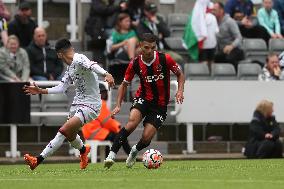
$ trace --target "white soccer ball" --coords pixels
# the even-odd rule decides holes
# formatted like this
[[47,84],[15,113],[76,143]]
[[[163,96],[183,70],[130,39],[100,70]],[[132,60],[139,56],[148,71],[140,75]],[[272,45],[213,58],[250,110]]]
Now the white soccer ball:
[[145,167],[149,169],[156,169],[160,167],[163,161],[163,158],[161,153],[157,150],[153,149],[151,149],[147,150],[143,155],[143,157],[142,161]]

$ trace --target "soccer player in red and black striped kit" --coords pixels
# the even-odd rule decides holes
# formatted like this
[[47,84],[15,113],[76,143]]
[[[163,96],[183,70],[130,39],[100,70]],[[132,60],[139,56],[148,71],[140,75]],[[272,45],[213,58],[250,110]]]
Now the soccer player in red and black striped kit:
[[150,145],[152,139],[166,118],[167,106],[169,101],[170,91],[170,70],[177,76],[178,85],[178,89],[176,96],[177,103],[182,103],[184,98],[183,94],[184,84],[184,76],[178,65],[176,63],[168,54],[164,54],[156,51],[156,43],[157,39],[155,35],[149,33],[145,33],[142,38],[139,44],[141,50],[141,54],[133,59],[130,63],[126,71],[124,80],[118,90],[117,105],[111,114],[116,115],[120,110],[122,101],[128,85],[134,77],[135,73],[140,79],[140,86],[136,93],[133,104],[131,108],[128,122],[125,127],[121,129],[121,130],[115,139],[110,152],[104,163],[105,168],[110,168],[114,163],[115,157],[121,146],[125,142],[127,138],[136,128],[143,119],[144,130],[143,131],[142,137],[138,143],[132,147],[131,151],[126,161],[126,166],[130,168],[134,165],[138,152]]

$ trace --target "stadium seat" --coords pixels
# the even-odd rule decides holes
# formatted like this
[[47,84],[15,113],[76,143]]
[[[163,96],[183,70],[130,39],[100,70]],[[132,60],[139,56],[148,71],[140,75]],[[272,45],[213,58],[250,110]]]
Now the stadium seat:
[[[40,96],[38,95],[32,95],[30,96],[31,100],[31,112],[41,112],[42,110],[41,102],[40,100]],[[31,116],[31,124],[41,124],[41,118],[36,116]]]
[[238,67],[238,78],[242,80],[257,80],[258,78],[259,73],[261,72],[261,68],[259,64],[253,63],[251,64],[239,64]]
[[185,44],[182,38],[180,37],[167,37],[169,38],[165,38],[165,41],[167,45],[168,45],[170,49],[175,51],[179,53],[180,54],[188,54],[186,45]]
[[236,73],[235,69],[233,65],[228,63],[217,63],[212,65],[212,75],[213,79],[218,80],[237,80]]
[[203,63],[188,63],[190,64],[185,64],[184,69],[185,74],[185,78],[191,80],[207,80],[211,78],[207,64]]
[[[43,108],[43,112],[69,112],[69,108],[68,99],[66,95],[62,94],[49,94],[43,96],[43,101],[44,105]],[[42,119],[44,124],[47,125],[54,125],[56,126],[61,125],[66,122],[67,118],[66,116],[47,116]]]
[[186,14],[177,13],[173,13],[168,15],[168,26],[170,29],[171,33],[171,37],[182,37],[184,32],[185,26],[186,24],[188,19],[188,15]]
[[265,60],[268,53],[268,51],[266,43],[263,39],[244,39],[243,44],[246,59],[250,59],[253,61],[251,62],[256,62],[261,64],[263,65],[265,64]]
[[[111,149],[112,143],[110,141],[106,141],[92,140],[87,140],[86,139],[85,144],[89,144],[91,147],[90,155],[91,157],[91,163],[97,163],[97,151],[99,146],[109,146]],[[104,159],[105,149],[101,148],[100,149],[100,161],[102,162]]]
[[284,39],[270,39],[269,44],[269,51],[271,52],[275,52],[279,54],[284,51]]

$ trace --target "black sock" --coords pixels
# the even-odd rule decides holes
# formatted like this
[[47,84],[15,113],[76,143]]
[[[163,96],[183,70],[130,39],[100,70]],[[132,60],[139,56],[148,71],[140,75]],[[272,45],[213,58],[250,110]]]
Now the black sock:
[[147,143],[145,143],[141,138],[140,140],[136,146],[136,148],[139,152],[140,151],[145,148],[149,146],[151,142]]
[[124,128],[122,128],[115,138],[114,141],[113,146],[112,144],[111,151],[113,151],[115,153],[117,153],[122,145],[126,140],[130,133]]
[[40,156],[36,157],[37,159],[37,163],[38,165],[43,162],[44,159],[43,156],[39,155]]
[[84,144],[83,147],[79,150],[80,152],[80,154],[84,154],[86,150],[86,148]]

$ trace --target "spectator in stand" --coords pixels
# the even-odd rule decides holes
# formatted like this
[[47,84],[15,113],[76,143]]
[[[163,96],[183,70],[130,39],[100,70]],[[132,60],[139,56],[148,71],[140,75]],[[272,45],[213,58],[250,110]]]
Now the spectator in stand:
[[265,28],[259,25],[258,26],[257,20],[252,17],[254,9],[253,4],[250,0],[228,0],[225,6],[225,12],[229,14],[230,16],[236,20],[239,26],[242,36],[248,38],[261,38],[267,42],[267,44],[268,44],[270,37],[269,33],[267,32]]
[[9,21],[11,17],[11,13],[10,12],[5,5],[2,0],[0,0],[0,17],[5,19],[5,20]]
[[282,158],[283,147],[282,143],[279,139],[280,132],[280,128],[273,114],[273,102],[266,100],[262,100],[257,106],[254,112],[252,120],[250,124],[250,128],[249,141],[247,142],[244,155],[248,158]]
[[35,80],[61,80],[61,76],[63,69],[63,65],[61,61],[57,56],[57,55],[56,51],[49,46],[47,39],[47,35],[45,29],[40,27],[37,27],[34,32],[33,40],[29,46],[27,47],[27,51],[28,53],[31,66],[31,77]]
[[0,18],[0,33],[1,39],[0,46],[6,46],[8,37],[8,29],[7,20],[6,22],[5,18]]
[[139,25],[137,26],[136,31],[137,35],[140,40],[144,33],[151,33],[157,36],[159,41],[158,42],[158,49],[167,53],[170,54],[173,59],[179,64],[183,64],[183,58],[178,54],[172,51],[168,50],[169,48],[166,43],[164,39],[170,36],[170,30],[164,20],[159,16],[157,14],[158,9],[155,3],[149,1],[145,3],[144,8],[144,16],[140,21]]
[[0,80],[3,80],[11,82],[15,82],[28,81],[29,79],[30,69],[30,65],[28,56],[25,50],[24,49],[19,47],[19,39],[14,35],[10,35],[8,38],[6,47],[2,47],[0,50]]
[[200,50],[199,57],[199,61],[201,62],[205,62],[208,66],[208,67],[211,72],[211,64],[212,64],[214,60],[217,43],[217,40],[216,35],[218,34],[219,30],[218,24],[215,16],[211,13],[214,6],[213,2],[212,4],[211,2],[208,8],[207,7],[207,12],[205,18],[207,31],[207,35],[204,41],[203,42],[202,48]]
[[114,55],[114,58],[122,60],[128,61],[135,57],[136,46],[138,41],[136,35],[135,31],[131,29],[131,20],[129,15],[125,13],[120,13],[118,16],[115,27],[115,30],[112,32],[110,40],[110,48],[108,51]]
[[262,73],[259,74],[259,81],[269,81],[284,80],[284,72],[281,68],[278,55],[275,53],[270,53],[267,57],[265,66],[263,68]]
[[115,24],[115,21],[118,14],[122,11],[126,11],[127,7],[127,3],[126,1],[122,1],[117,5],[116,5],[114,0],[92,0],[89,16],[86,21],[85,30],[88,35],[92,38],[92,42],[94,47],[100,49],[100,48],[104,49],[106,44],[106,40],[110,35]]
[[15,16],[14,20],[9,23],[8,28],[8,34],[10,35],[14,34],[15,35],[19,38],[20,42],[20,46],[25,48],[26,47],[29,45],[32,40],[33,36],[34,30],[37,26],[35,22],[31,19],[32,11],[30,4],[27,2],[24,2],[20,3],[18,12]]
[[145,0],[129,0],[128,5],[128,12],[130,16],[132,21],[132,25],[135,27],[137,27],[139,23],[139,22],[143,16],[143,12],[144,8]]
[[282,0],[274,0],[274,8],[278,13],[279,18],[280,22],[280,24],[282,35],[284,35],[284,1]]
[[[116,136],[119,132],[121,129],[121,125],[118,121],[111,117],[111,112],[107,106],[108,95],[108,91],[104,85],[100,83],[99,86],[101,95],[102,103],[100,114],[96,119],[86,124],[82,127],[82,133],[83,135],[85,140],[101,140],[101,141],[105,140],[109,140],[113,142]],[[131,152],[131,148],[127,140],[122,144],[124,150],[127,155]],[[107,155],[109,152],[109,148],[105,150]]]
[[241,50],[241,45],[242,37],[239,29],[237,24],[235,20],[231,18],[228,14],[225,14],[224,6],[223,3],[219,2],[214,4],[214,7],[213,12],[217,19],[217,20],[219,27],[219,32],[217,35],[217,52],[215,56],[215,62],[224,63],[224,62],[231,63],[237,68],[238,62],[244,58],[244,53],[242,49]]
[[283,38],[283,36],[281,34],[281,29],[278,14],[273,8],[272,10],[273,5],[273,1],[271,0],[263,0],[263,6],[260,10],[259,8],[257,16],[258,18],[259,24],[265,28],[272,38]]

